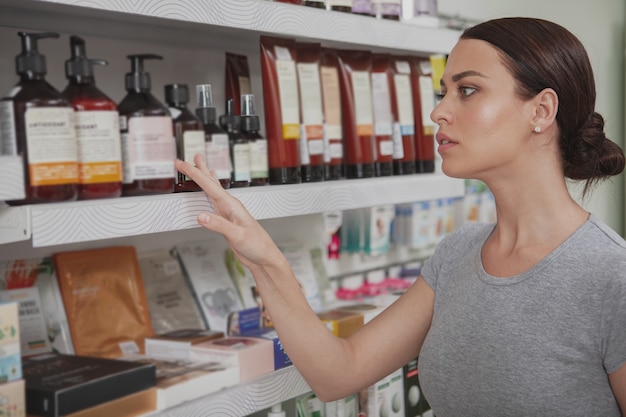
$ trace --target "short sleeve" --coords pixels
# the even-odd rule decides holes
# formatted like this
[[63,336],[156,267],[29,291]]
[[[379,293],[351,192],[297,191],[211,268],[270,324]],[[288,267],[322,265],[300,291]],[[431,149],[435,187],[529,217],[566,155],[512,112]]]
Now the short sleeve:
[[604,365],[606,370],[609,374],[616,371],[622,366],[626,364],[626,271],[624,274],[611,281],[607,289],[604,299],[602,310],[601,325]]

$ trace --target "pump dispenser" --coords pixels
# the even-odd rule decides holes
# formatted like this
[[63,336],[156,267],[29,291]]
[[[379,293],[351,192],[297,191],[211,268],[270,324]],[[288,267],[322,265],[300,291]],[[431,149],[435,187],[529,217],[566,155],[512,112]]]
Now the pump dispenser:
[[231,187],[232,166],[228,134],[216,122],[216,109],[213,105],[211,84],[196,84],[197,104],[196,113],[203,125],[205,136],[205,143],[206,161],[208,168],[215,172],[223,188],[227,189]]
[[[164,87],[166,105],[168,105],[173,121],[174,134],[176,142],[176,148],[177,158],[184,160],[193,164],[195,155],[199,152],[204,158],[205,152],[205,136],[202,123],[187,107],[189,97],[188,86],[185,84],[169,84]],[[195,181],[178,171],[175,186],[175,192],[196,191],[202,190]]]
[[243,94],[241,97],[241,133],[249,140],[250,152],[250,169],[251,185],[256,186],[269,184],[269,170],[268,161],[267,140],[259,133],[260,127],[260,120],[255,111],[255,103],[253,94]]
[[152,95],[150,74],[144,71],[144,61],[148,59],[162,59],[160,55],[146,54],[127,55],[131,62],[131,71],[125,75],[125,83],[127,94],[119,104],[120,123],[123,169],[123,188],[122,195],[126,196],[170,193],[174,191],[175,177],[174,161],[176,157],[176,148],[171,115],[167,107]]
[[72,105],[75,113],[75,129],[78,152],[78,199],[88,199],[120,197],[122,190],[122,170],[119,119],[116,103],[95,86],[93,65],[108,65],[106,61],[87,58],[86,53],[85,41],[77,36],[70,36],[70,43],[71,57],[65,63],[66,76],[69,82],[62,94]]
[[219,124],[228,134],[233,165],[233,172],[231,180],[231,187],[245,187],[250,185],[250,151],[249,140],[242,134],[240,129],[241,123],[241,117],[234,114],[234,100],[230,98],[226,100],[226,113],[219,118]]
[[15,60],[19,81],[11,91],[0,101],[0,118],[3,122],[0,132],[3,154],[21,156],[23,160],[25,191],[25,199],[8,201],[7,204],[16,205],[72,200],[76,199],[78,176],[77,151],[74,127],[74,116],[72,106],[58,91],[45,80],[46,70],[46,57],[38,52],[38,40],[48,38],[59,38],[58,34],[53,32],[39,33],[18,32],[22,46],[22,50]]
[[282,405],[280,404],[275,404],[277,405],[273,405],[267,415],[269,417],[286,417],[286,413],[282,409]]

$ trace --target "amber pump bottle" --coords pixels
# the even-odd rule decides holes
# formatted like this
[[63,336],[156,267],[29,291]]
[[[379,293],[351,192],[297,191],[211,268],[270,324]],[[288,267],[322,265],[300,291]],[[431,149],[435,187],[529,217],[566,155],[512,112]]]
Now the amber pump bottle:
[[90,59],[86,57],[85,41],[77,36],[70,36],[71,58],[65,62],[65,68],[66,76],[69,82],[62,94],[73,106],[75,114],[75,128],[78,151],[78,199],[110,198],[119,197],[122,191],[122,171],[119,120],[116,103],[96,87],[93,70],[93,65],[107,65],[107,61]]
[[[165,100],[173,120],[173,131],[176,142],[176,153],[178,158],[194,164],[194,157],[198,152],[205,157],[205,136],[202,122],[188,109],[187,104],[189,100],[188,86],[185,84],[169,84],[164,87]],[[182,173],[177,172],[174,192],[201,191],[200,186],[194,181]]]
[[229,138],[233,170],[231,180],[231,187],[246,187],[250,185],[250,151],[249,140],[240,132],[241,121],[241,117],[234,114],[234,100],[230,98],[226,100],[226,113],[219,118],[219,124],[227,133]]
[[44,79],[47,72],[45,56],[39,53],[37,43],[39,39],[60,37],[57,33],[32,33],[18,32],[22,46],[22,50],[15,60],[19,81],[6,97],[0,101],[0,118],[2,122],[1,135],[3,154],[10,155],[18,155],[22,157],[25,188],[25,199],[6,201],[11,205],[16,205],[73,200],[77,198],[78,169],[76,141],[74,127],[74,112],[70,103],[53,87]]
[[131,72],[126,74],[125,83],[127,94],[119,104],[120,124],[124,175],[123,176],[123,196],[130,196],[169,193],[174,192],[175,174],[174,161],[176,157],[176,150],[171,116],[167,107],[152,95],[150,74],[144,71],[144,60],[151,59],[162,59],[161,56],[150,54],[127,55],[131,62]]
[[216,123],[217,118],[216,113],[216,109],[213,105],[211,84],[200,84],[196,85],[197,103],[196,114],[203,124],[205,136],[205,156],[207,167],[215,172],[223,188],[227,189],[231,187],[231,180],[232,168],[229,137],[225,130]]
[[260,134],[260,120],[255,110],[254,94],[243,94],[241,97],[241,133],[249,140],[250,150],[250,168],[251,186],[269,185],[268,149],[267,144],[267,139]]

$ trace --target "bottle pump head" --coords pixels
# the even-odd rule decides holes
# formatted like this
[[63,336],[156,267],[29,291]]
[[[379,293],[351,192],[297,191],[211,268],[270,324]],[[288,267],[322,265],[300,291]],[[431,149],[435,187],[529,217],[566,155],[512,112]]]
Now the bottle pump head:
[[171,84],[165,85],[164,89],[165,95],[165,100],[168,105],[172,105],[176,106],[185,105],[189,100],[188,86],[185,84]]
[[66,78],[83,77],[93,77],[93,65],[108,65],[108,62],[103,60],[89,59],[86,56],[85,41],[80,37],[72,35],[70,39],[71,58],[65,61]]
[[162,59],[162,56],[151,54],[133,54],[126,57],[131,60],[131,72],[126,74],[125,81],[125,86],[127,91],[144,92],[150,91],[151,83],[150,74],[143,71],[143,62],[147,59]]
[[46,64],[46,60],[45,56],[40,54],[37,47],[37,40],[44,38],[59,38],[59,34],[54,32],[34,33],[18,32],[18,34],[21,38],[22,52],[15,58],[16,66],[16,70],[19,75],[28,74],[45,75],[47,71]]
[[219,118],[219,123],[223,128],[229,132],[236,131],[240,131],[240,123],[241,117],[234,114],[234,101],[231,97],[226,100],[226,113]]
[[205,124],[211,124],[215,123],[216,117],[216,109],[213,105],[211,84],[200,84],[196,86],[197,103],[196,114]]
[[254,94],[242,94],[241,97],[241,124],[242,130],[247,131],[258,131],[260,128],[260,123],[259,116],[256,115],[255,108]]

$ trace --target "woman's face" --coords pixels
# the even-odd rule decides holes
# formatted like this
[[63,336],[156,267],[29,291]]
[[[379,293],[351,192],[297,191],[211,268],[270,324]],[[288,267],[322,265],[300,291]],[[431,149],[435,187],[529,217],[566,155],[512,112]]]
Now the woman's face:
[[438,150],[442,157],[444,173],[452,177],[481,179],[498,178],[511,174],[511,168],[517,165],[522,169],[523,145],[532,133],[531,123],[533,111],[531,101],[524,102],[515,94],[516,82],[509,71],[504,65],[496,49],[488,43],[480,40],[467,39],[459,41],[450,54],[446,65],[441,84],[444,97],[431,114],[431,119],[440,126],[436,137]]

